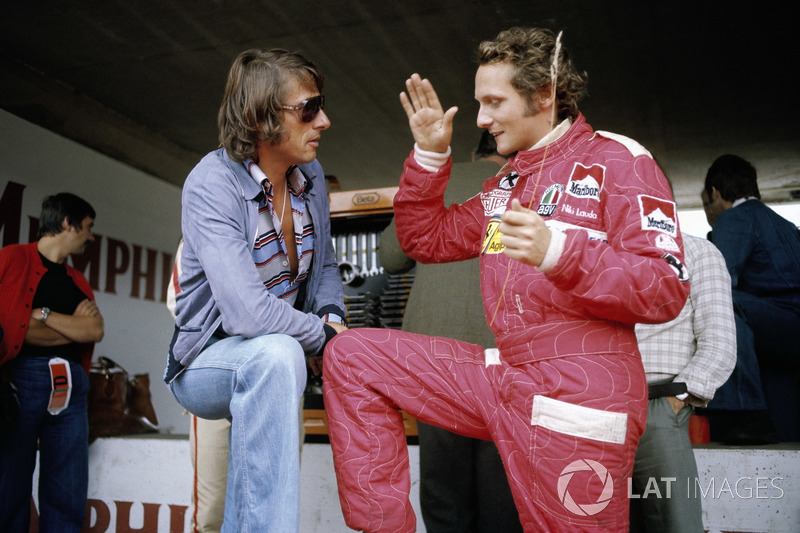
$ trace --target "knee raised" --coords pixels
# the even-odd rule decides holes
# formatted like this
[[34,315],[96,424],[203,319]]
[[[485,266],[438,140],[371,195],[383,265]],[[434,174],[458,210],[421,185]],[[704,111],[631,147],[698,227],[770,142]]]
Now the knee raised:
[[334,375],[338,374],[343,379],[345,374],[349,374],[353,367],[360,367],[361,363],[364,363],[364,353],[368,352],[367,345],[369,341],[362,331],[355,329],[352,329],[339,333],[329,341],[324,350],[323,365],[323,375],[336,379]]
[[300,344],[293,338],[284,334],[272,334],[250,339],[257,344],[258,364],[264,365],[274,368],[283,367],[288,371],[305,373],[305,357],[304,352]]
[[339,333],[330,340],[325,347],[324,351],[323,364],[324,368],[335,363],[343,355],[351,352],[350,348],[354,337],[358,334],[353,330],[346,330],[346,331]]
[[331,356],[335,357],[339,354],[346,353],[351,351],[351,343],[356,342],[362,337],[361,332],[356,329],[349,329],[337,334],[329,341],[325,347],[324,353],[326,357]]

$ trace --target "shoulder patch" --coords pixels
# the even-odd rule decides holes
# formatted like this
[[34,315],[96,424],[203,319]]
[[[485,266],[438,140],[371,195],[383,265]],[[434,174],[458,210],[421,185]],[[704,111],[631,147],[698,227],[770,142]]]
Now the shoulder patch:
[[680,248],[674,238],[664,234],[659,234],[656,238],[656,246],[666,251],[679,252]]
[[677,220],[676,207],[674,202],[646,195],[639,195],[638,198],[639,203],[642,229],[647,231],[652,230],[658,231],[673,237],[677,237]]
[[643,146],[636,141],[626,136],[606,131],[596,130],[595,134],[608,139],[613,140],[621,144],[635,157],[642,155],[645,155],[652,159],[651,153]]
[[689,282],[689,274],[688,270],[684,264],[675,256],[671,254],[667,253],[661,258],[664,259],[675,272],[681,282]]

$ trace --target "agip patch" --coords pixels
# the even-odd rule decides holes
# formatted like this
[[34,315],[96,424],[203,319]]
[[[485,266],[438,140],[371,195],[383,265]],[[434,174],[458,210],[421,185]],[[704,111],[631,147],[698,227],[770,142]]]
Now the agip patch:
[[499,226],[501,222],[500,217],[492,217],[490,220],[486,230],[484,241],[482,247],[482,254],[498,254],[502,252],[505,246],[499,241],[502,234],[499,230]]

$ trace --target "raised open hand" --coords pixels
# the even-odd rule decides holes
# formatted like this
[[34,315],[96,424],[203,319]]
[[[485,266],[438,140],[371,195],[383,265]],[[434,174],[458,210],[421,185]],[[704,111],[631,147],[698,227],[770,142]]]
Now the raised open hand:
[[409,123],[412,134],[420,149],[441,153],[446,152],[452,138],[453,120],[458,108],[453,106],[445,112],[431,83],[428,79],[423,79],[415,72],[406,82],[407,92],[400,93],[400,101],[409,119]]

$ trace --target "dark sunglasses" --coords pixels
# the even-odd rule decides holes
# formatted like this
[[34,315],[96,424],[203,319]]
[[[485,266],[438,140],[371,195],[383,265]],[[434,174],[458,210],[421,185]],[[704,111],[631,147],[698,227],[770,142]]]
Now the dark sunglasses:
[[315,119],[319,112],[324,109],[324,95],[319,95],[305,100],[295,105],[281,105],[281,108],[285,110],[302,110],[301,117],[302,122],[309,122]]

